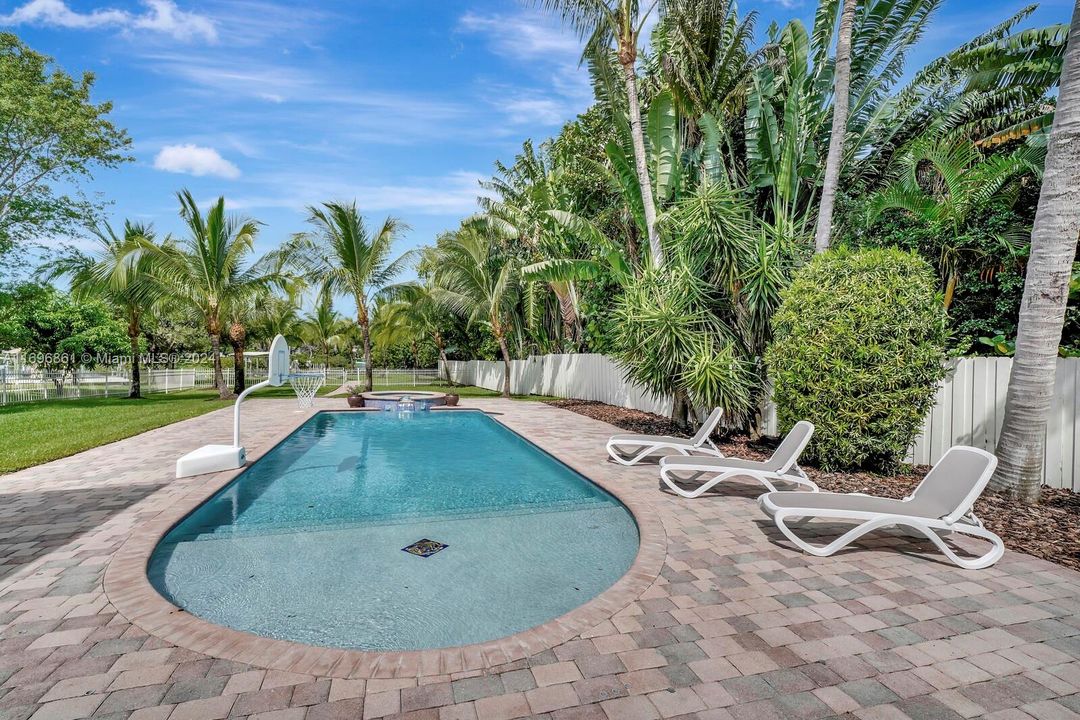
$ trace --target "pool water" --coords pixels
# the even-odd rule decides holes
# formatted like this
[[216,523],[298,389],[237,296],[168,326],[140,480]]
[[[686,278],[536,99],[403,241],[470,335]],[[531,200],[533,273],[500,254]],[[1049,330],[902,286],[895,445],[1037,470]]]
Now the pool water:
[[[268,637],[326,646],[378,650],[413,650],[468,644],[509,635],[558,617],[607,589],[630,568],[639,546],[637,528],[628,510],[609,494],[483,413],[470,411],[412,413],[319,413],[172,529],[153,552],[148,570],[151,582],[169,601],[211,622]],[[424,538],[447,546],[426,558],[402,549]]]

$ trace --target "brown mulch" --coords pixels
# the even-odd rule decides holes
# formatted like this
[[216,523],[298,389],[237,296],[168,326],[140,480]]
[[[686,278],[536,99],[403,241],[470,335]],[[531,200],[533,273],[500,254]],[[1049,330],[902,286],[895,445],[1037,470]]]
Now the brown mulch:
[[[1037,506],[1025,505],[1005,496],[987,492],[976,502],[975,511],[989,529],[1001,536],[1008,548],[1075,569],[1080,570],[1080,494],[1069,490],[1044,486]],[[898,499],[909,494],[929,470],[929,466],[917,466],[891,476],[862,471],[826,472],[812,466],[802,465],[807,474],[821,489],[836,492],[860,492]],[[615,407],[598,402],[566,399],[549,401],[548,404],[581,414],[637,434],[689,436],[663,417],[640,411]],[[765,459],[775,446],[775,438],[752,442],[744,436],[731,436],[720,439],[717,444],[725,455],[754,459]]]

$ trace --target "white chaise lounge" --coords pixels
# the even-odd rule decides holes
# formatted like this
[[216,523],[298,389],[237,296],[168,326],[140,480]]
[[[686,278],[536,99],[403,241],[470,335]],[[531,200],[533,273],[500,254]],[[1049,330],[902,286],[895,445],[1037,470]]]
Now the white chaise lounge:
[[[697,498],[717,485],[734,477],[748,477],[760,482],[771,491],[777,490],[773,482],[788,482],[803,485],[816,492],[818,488],[798,466],[798,460],[814,432],[813,424],[807,421],[798,421],[767,461],[755,461],[729,457],[716,458],[671,456],[662,458],[660,462],[660,473],[662,481],[675,493],[688,498]],[[712,476],[691,490],[682,489],[677,483],[695,482],[706,476]]]
[[[973,447],[955,446],[945,454],[909,497],[899,500],[856,494],[774,492],[763,494],[759,499],[760,507],[772,517],[785,536],[801,549],[816,556],[830,556],[867,533],[883,527],[897,526],[911,529],[926,536],[951,561],[964,569],[978,569],[988,567],[1000,559],[1004,551],[1002,540],[994,533],[986,529],[972,511],[973,505],[988,483],[997,463],[996,457],[990,453]],[[815,545],[800,538],[788,527],[788,521],[818,519],[860,521],[860,523],[827,545]],[[988,540],[992,546],[986,554],[972,558],[959,557],[938,534],[956,532]]]
[[706,419],[694,436],[690,439],[665,436],[633,435],[617,435],[610,438],[606,446],[609,456],[618,463],[629,466],[634,465],[650,455],[661,451],[689,455],[696,453],[714,457],[724,457],[719,449],[712,443],[710,436],[719,423],[723,413],[721,408],[715,408]]

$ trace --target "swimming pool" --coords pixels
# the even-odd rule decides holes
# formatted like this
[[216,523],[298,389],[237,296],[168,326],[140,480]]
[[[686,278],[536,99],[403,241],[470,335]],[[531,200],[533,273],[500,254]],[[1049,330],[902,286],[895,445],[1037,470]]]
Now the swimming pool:
[[[210,622],[268,637],[326,646],[372,650],[415,650],[469,644],[502,637],[551,620],[588,601],[615,583],[632,565],[640,540],[631,514],[615,498],[483,413],[468,410],[424,413],[322,412],[313,418],[174,527],[155,549],[148,566],[149,581],[169,601]],[[418,549],[435,552],[424,557],[406,550],[424,539],[435,542]]]

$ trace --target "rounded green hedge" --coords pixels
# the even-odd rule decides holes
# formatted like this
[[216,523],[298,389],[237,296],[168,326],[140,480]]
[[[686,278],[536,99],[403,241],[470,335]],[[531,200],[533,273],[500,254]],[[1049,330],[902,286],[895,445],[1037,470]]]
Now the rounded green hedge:
[[808,419],[817,427],[805,457],[825,469],[862,466],[886,470],[901,461],[933,403],[936,385],[945,375],[946,318],[932,267],[916,255],[896,249],[849,250],[838,248],[819,255],[797,273],[782,296],[782,304],[773,317],[773,341],[766,354],[781,430],[786,430],[799,420]]

